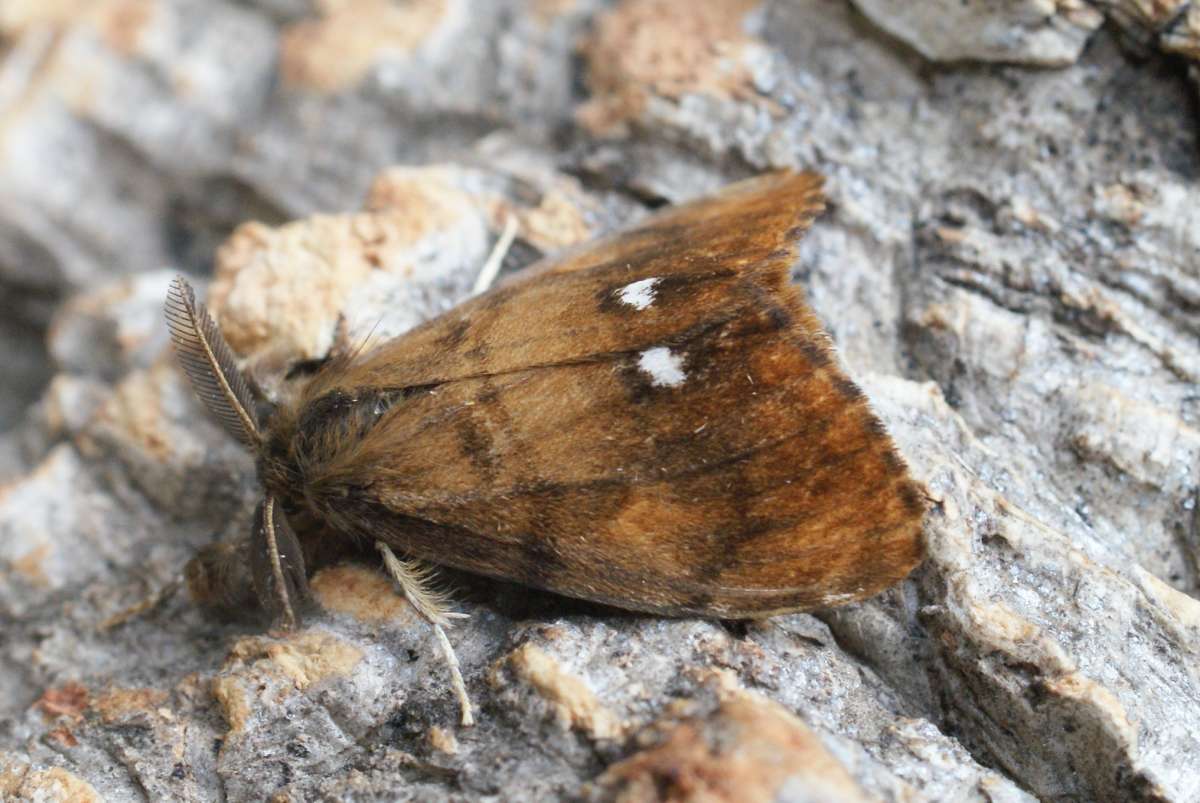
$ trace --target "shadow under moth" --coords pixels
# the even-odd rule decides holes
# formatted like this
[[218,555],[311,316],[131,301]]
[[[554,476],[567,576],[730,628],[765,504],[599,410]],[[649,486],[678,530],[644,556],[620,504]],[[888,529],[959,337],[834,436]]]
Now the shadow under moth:
[[837,365],[827,336],[789,279],[798,240],[823,207],[820,176],[782,171],[732,185],[715,195],[661,212],[628,229],[545,261],[401,336],[354,355],[343,347],[292,397],[273,406],[256,397],[214,322],[181,278],[171,286],[165,311],[179,359],[200,398],[227,430],[255,454],[263,495],[248,542],[209,547],[188,565],[189,588],[199,601],[246,600],[249,589],[281,628],[294,628],[309,598],[304,555],[311,539],[350,539],[378,546],[388,569],[417,611],[433,625],[451,669],[465,724],[471,723],[469,702],[444,627],[454,615],[427,583],[433,563],[632,610],[671,616],[751,618],[829,607],[871,596],[901,580],[919,561],[925,500],[862,393]]

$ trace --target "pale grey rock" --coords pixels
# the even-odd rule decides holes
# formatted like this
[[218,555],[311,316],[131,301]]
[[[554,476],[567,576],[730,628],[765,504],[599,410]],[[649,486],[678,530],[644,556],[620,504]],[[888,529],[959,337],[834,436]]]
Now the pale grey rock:
[[972,60],[1010,62],[1044,66],[1063,66],[1076,60],[1091,34],[1104,21],[1104,16],[1085,0],[1058,2],[1051,0],[939,0],[935,2],[908,3],[903,0],[853,0],[857,8],[884,30],[913,47],[926,58],[936,61]]
[[[319,38],[302,51],[308,84],[284,80],[286,32],[316,19],[306,3],[161,1],[133,28],[107,26],[116,0],[76,18],[4,30],[5,157],[0,160],[0,286],[27,323],[1,331],[13,427],[0,442],[0,797],[104,799],[557,799],[612,789],[600,779],[681,720],[722,733],[721,695],[753,692],[778,703],[853,795],[895,801],[1075,799],[1192,801],[1200,797],[1200,655],[1200,330],[1200,159],[1187,66],[1195,4],[971,3],[899,20],[894,4],[860,1],[858,10],[813,0],[773,2],[742,17],[723,3],[706,23],[732,44],[713,61],[709,50],[673,50],[656,71],[619,39],[605,44],[601,13],[631,14],[654,31],[688,31],[669,7],[564,3],[447,4],[414,46],[367,52],[362,73],[341,74],[360,54],[320,63]],[[357,213],[372,182],[391,164],[436,162],[468,200],[457,249],[410,257],[428,270],[418,291],[385,270],[347,291],[357,327],[382,319],[399,330],[461,298],[506,213],[517,214],[525,235],[508,259],[510,268],[643,213],[644,202],[677,201],[770,166],[814,167],[827,175],[830,209],[804,241],[796,276],[932,497],[927,561],[907,583],[864,605],[743,626],[632,616],[458,575],[448,578],[470,619],[452,632],[481,724],[462,731],[432,639],[368,563],[317,578],[327,613],[298,635],[275,639],[255,620],[224,622],[175,594],[136,616],[129,611],[175,578],[196,546],[245,533],[256,496],[252,461],[206,417],[171,364],[157,322],[161,286],[177,269],[203,277],[236,224]],[[1147,46],[1136,57],[1096,18],[1096,8]],[[23,363],[17,353],[39,327],[48,333],[46,354]],[[621,68],[589,88],[590,52]],[[328,343],[337,308],[316,326],[311,343]],[[784,789],[800,801],[821,779]]]
[[167,269],[133,275],[111,283],[88,288],[62,305],[51,322],[47,339],[50,355],[58,374],[84,377],[92,377],[113,382],[135,368],[147,368],[170,341],[162,326],[162,301],[176,272]]

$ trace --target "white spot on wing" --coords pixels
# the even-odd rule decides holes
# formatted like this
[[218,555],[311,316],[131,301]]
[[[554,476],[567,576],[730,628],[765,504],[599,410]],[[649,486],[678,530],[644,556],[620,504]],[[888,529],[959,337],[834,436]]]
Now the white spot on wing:
[[618,297],[620,301],[639,310],[645,309],[651,305],[655,298],[655,287],[660,278],[653,277],[633,282],[625,286],[618,291]]
[[648,374],[653,385],[667,387],[675,387],[683,383],[687,377],[683,369],[683,360],[682,356],[672,353],[668,347],[653,347],[640,353],[638,362],[639,368]]

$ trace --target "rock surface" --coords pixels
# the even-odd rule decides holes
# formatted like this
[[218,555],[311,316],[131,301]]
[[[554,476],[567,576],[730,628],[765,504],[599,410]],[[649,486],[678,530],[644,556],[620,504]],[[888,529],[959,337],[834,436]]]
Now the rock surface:
[[[720,0],[695,11],[685,0],[371,1],[67,0],[5,3],[0,14],[4,150],[0,157],[0,299],[6,375],[0,406],[0,796],[21,800],[497,799],[1018,801],[1040,799],[1195,801],[1200,795],[1200,168],[1196,126],[1200,5],[1186,2],[931,3],[919,14],[884,0]],[[462,299],[506,220],[519,223],[510,271],[669,202],[778,165],[814,168],[828,175],[829,210],[804,241],[795,276],[935,502],[926,526],[929,559],[904,585],[862,605],[747,624],[639,617],[455,574],[446,578],[468,620],[451,631],[481,722],[463,730],[430,634],[369,560],[327,568],[312,581],[326,614],[292,636],[271,636],[256,619],[218,620],[169,588],[196,547],[247,532],[256,496],[252,461],[202,413],[166,350],[161,298],[175,270],[210,279],[206,293],[245,363],[276,389],[292,366],[324,355],[342,315],[353,336],[394,334]]]

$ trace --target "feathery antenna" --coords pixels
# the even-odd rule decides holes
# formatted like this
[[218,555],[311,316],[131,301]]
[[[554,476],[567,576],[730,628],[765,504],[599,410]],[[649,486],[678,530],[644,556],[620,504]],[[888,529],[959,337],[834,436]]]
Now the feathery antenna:
[[262,439],[252,413],[254,403],[247,382],[237,367],[233,353],[221,334],[219,329],[203,305],[196,302],[193,289],[187,281],[178,275],[171,284],[164,307],[165,315],[178,358],[196,393],[229,434],[251,449],[257,449]]

